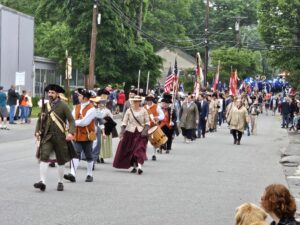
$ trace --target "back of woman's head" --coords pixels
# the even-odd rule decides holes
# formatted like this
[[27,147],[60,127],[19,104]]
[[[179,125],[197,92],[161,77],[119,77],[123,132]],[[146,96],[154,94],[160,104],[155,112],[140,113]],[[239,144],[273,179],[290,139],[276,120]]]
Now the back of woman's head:
[[265,188],[265,192],[263,196],[262,195],[262,200],[261,204],[264,209],[269,213],[274,213],[278,218],[282,218],[284,216],[294,216],[294,215],[296,211],[296,205],[294,197],[293,197],[289,191],[284,185],[278,184],[271,184]]

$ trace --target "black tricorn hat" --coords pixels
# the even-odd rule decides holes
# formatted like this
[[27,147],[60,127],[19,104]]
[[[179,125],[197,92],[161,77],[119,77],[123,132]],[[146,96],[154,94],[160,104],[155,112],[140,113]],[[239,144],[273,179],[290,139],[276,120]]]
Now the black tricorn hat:
[[91,98],[92,94],[89,90],[81,88],[78,88],[78,93],[84,97],[89,98],[87,99]]
[[172,103],[172,95],[167,93],[164,93],[163,98],[161,101],[161,102],[170,103],[168,104]]
[[49,85],[45,87],[44,91],[47,92],[51,90],[56,92],[59,93],[65,93],[65,90],[63,88],[56,84],[49,84]]
[[152,100],[156,97],[152,94],[148,94],[145,98],[146,101],[154,101]]
[[110,95],[110,92],[104,88],[99,90],[98,89],[97,96],[106,95]]
[[128,92],[130,93],[134,93],[136,96],[138,94],[137,90],[133,89],[132,89]]

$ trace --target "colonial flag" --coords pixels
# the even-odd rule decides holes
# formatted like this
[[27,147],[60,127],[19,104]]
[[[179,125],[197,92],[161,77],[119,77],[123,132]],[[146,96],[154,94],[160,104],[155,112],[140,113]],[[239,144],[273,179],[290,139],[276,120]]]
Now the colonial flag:
[[217,86],[219,82],[219,78],[220,66],[220,60],[218,63],[216,74],[213,85],[213,91],[215,92],[217,90]]
[[196,97],[197,98],[199,94],[201,87],[202,85],[203,87],[203,79],[204,81],[203,76],[204,78],[203,73],[201,65],[201,59],[199,51],[196,55],[196,78],[194,86],[194,93]]
[[169,91],[173,88],[173,84],[176,78],[176,75],[178,71],[177,68],[177,62],[175,58],[175,62],[174,71],[172,71],[172,67],[170,66],[166,79],[164,86],[164,92],[169,93],[171,92]]
[[231,72],[229,86],[229,94],[235,96],[237,95],[237,91],[238,79],[237,70],[233,71],[235,72]]

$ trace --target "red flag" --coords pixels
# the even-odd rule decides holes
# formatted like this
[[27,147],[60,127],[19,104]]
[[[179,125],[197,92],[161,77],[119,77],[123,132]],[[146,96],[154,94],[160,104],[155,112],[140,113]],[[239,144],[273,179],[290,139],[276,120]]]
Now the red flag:
[[217,86],[219,82],[219,78],[220,66],[220,60],[218,63],[216,74],[213,85],[213,91],[215,92],[217,90]]
[[237,81],[238,79],[237,70],[233,71],[235,72],[231,72],[230,80],[229,85],[230,91],[229,89],[229,94],[235,96],[236,96],[237,92]]

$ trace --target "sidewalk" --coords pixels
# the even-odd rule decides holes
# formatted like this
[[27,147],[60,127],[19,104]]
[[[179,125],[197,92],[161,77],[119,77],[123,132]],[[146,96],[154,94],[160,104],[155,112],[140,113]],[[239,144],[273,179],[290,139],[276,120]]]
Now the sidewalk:
[[296,200],[297,205],[297,209],[296,216],[299,221],[300,219],[300,175],[296,176],[294,175],[297,168],[300,163],[300,132],[296,133],[293,131],[288,131],[287,129],[287,136],[289,140],[289,143],[286,149],[282,149],[282,158],[280,162],[282,163],[283,167],[283,171],[286,177],[287,183],[291,192],[295,198]]

